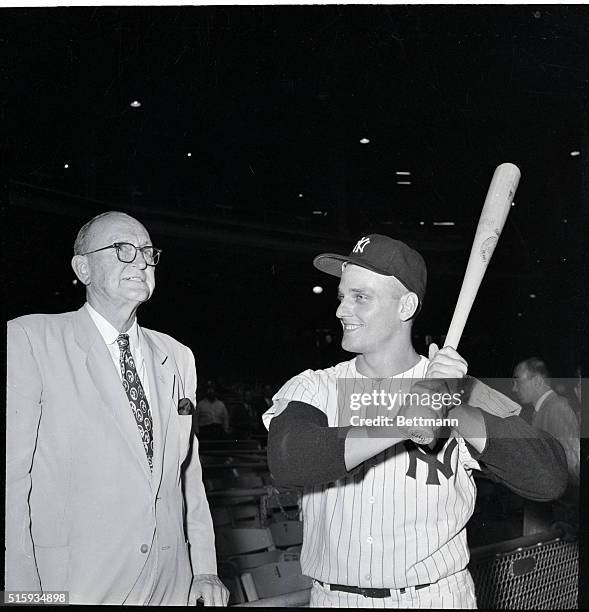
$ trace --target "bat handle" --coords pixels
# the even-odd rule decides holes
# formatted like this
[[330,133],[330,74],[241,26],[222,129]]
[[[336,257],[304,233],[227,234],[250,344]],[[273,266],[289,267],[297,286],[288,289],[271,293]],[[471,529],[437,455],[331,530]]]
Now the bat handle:
[[462,333],[462,329],[460,330],[451,327],[449,330],[447,335],[444,341],[443,347],[450,347],[457,351],[458,345],[460,341]]

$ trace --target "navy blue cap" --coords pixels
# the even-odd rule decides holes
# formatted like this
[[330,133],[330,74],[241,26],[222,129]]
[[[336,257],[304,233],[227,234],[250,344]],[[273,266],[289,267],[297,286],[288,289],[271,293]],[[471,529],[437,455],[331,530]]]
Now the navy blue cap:
[[342,263],[348,262],[386,276],[394,276],[410,291],[417,295],[421,304],[425,296],[427,280],[426,264],[422,256],[416,251],[401,241],[379,234],[370,234],[361,238],[353,248],[349,255],[326,253],[318,255],[313,262],[314,266],[321,271],[338,277],[342,276]]

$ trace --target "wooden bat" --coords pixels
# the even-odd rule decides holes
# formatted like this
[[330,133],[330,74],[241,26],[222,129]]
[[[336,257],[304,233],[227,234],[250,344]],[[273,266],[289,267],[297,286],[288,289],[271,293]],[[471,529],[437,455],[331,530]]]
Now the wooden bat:
[[[504,225],[521,175],[520,170],[512,163],[503,163],[497,167],[492,178],[480,217],[461,289],[444,345],[457,349],[464,328],[475,298]],[[412,425],[406,429],[407,436],[418,445],[431,445],[437,436],[438,429],[430,426]],[[410,406],[403,411],[407,417],[424,415],[423,408]],[[430,418],[435,418],[439,416],[432,408]]]
[[521,174],[519,168],[512,163],[503,163],[497,167],[492,178],[478,224],[461,289],[444,345],[457,349],[465,325],[482,280],[494,251],[508,214],[518,185]]

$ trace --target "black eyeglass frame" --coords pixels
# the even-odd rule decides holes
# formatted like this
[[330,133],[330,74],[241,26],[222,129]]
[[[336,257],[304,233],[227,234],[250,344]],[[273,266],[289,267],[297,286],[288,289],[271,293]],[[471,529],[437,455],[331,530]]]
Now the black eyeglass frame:
[[[146,245],[142,247],[137,247],[131,243],[125,242],[115,242],[113,244],[81,254],[82,255],[86,255],[94,253],[113,248],[115,249],[118,260],[122,263],[132,263],[136,259],[138,250],[139,252],[140,250],[147,266],[155,267],[158,264],[162,250],[151,245]],[[129,246],[134,248],[134,257],[128,261],[121,259],[120,251],[122,246]],[[145,249],[151,249],[153,252],[153,263],[149,263],[145,254]]]

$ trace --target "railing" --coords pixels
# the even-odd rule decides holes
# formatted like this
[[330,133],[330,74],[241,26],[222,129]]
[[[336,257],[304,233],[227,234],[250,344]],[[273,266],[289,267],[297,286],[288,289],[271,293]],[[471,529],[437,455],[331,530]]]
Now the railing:
[[562,609],[576,609],[578,605],[578,540],[566,536],[560,529],[485,546],[472,550],[469,568],[475,584],[478,607],[482,609],[537,609],[541,610]]

